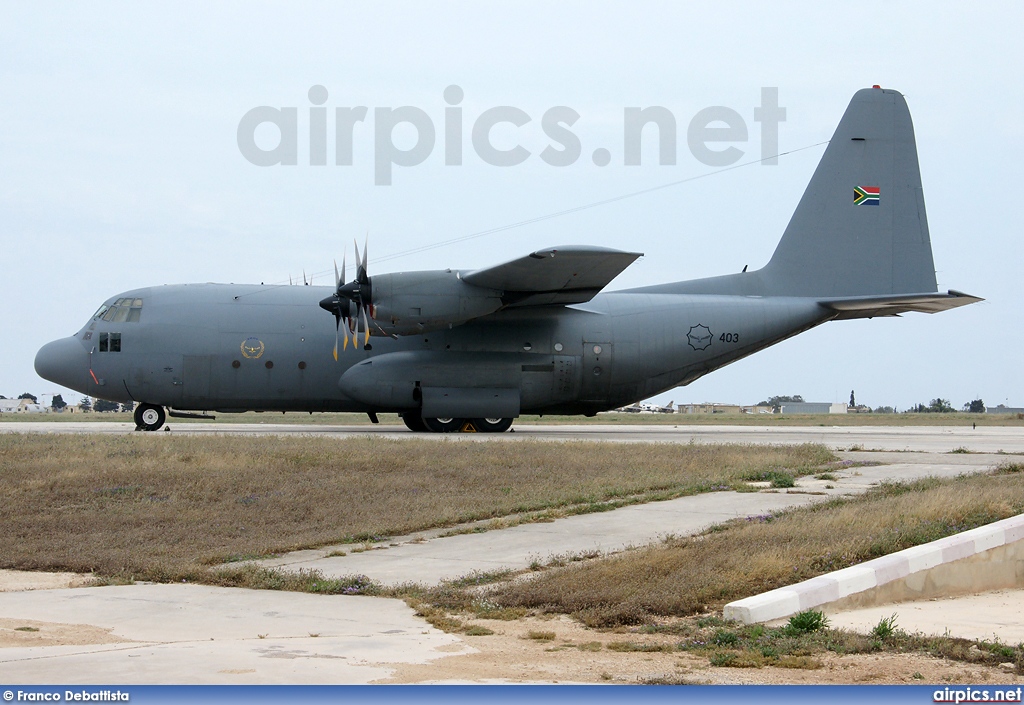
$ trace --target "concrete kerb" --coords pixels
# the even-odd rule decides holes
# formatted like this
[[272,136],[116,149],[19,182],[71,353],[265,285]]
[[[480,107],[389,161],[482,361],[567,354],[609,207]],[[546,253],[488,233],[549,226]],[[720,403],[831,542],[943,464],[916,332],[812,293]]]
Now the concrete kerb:
[[965,594],[1024,585],[1024,513],[1007,519],[840,570],[796,584],[733,602],[725,606],[723,617],[747,624],[764,622],[787,617],[805,610],[827,606],[829,611],[917,599]]

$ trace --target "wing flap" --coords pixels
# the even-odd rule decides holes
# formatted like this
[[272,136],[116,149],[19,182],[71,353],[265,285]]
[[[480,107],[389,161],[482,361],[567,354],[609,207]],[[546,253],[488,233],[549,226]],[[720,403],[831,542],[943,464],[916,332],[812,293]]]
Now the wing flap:
[[509,304],[514,306],[583,303],[592,298],[642,254],[599,247],[570,246],[540,250],[509,262],[463,274],[461,278],[469,284],[503,291]]
[[837,320],[891,316],[909,312],[935,313],[978,302],[985,299],[954,290],[949,290],[947,294],[933,293],[883,296],[870,296],[841,299],[821,300],[819,304],[838,312]]

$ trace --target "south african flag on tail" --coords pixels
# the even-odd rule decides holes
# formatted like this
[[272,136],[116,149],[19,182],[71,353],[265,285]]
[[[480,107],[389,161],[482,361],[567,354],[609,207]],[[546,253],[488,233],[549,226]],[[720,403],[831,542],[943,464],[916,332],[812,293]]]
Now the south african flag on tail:
[[858,186],[854,188],[854,205],[869,205],[878,206],[880,203],[880,187],[872,186]]

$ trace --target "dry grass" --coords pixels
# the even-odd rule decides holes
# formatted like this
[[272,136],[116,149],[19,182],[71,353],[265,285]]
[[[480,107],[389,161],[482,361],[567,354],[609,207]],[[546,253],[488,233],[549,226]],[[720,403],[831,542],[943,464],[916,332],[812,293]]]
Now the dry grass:
[[885,485],[864,496],[850,500],[836,500],[772,517],[736,522],[717,532],[685,538],[604,559],[548,571],[533,578],[492,589],[486,598],[499,605],[571,613],[593,627],[644,623],[657,616],[681,616],[716,609],[730,601],[766,591],[1023,512],[1024,508],[1024,473],[1010,465],[1000,474],[956,478],[952,481],[926,480],[905,485]]
[[834,456],[821,446],[788,447],[524,442],[465,443],[371,438],[271,437],[196,437],[147,434],[104,436],[0,434],[0,568],[90,571],[113,578],[170,579],[193,576],[211,564],[348,541],[355,542],[521,512],[549,510],[581,511],[603,508],[607,502],[627,503],[707,491],[740,482],[741,478],[781,470],[797,474],[816,472]]

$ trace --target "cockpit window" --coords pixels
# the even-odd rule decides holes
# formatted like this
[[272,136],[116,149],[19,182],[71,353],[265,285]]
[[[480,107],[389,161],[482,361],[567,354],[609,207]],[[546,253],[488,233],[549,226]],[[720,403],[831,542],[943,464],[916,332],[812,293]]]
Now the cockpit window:
[[129,322],[138,322],[140,318],[142,305],[142,298],[135,298],[132,303],[127,320]]
[[124,322],[138,322],[141,317],[141,312],[143,304],[143,299],[139,298],[119,298],[110,306],[105,305],[100,307],[94,316],[92,320],[102,319],[103,321],[119,323]]

